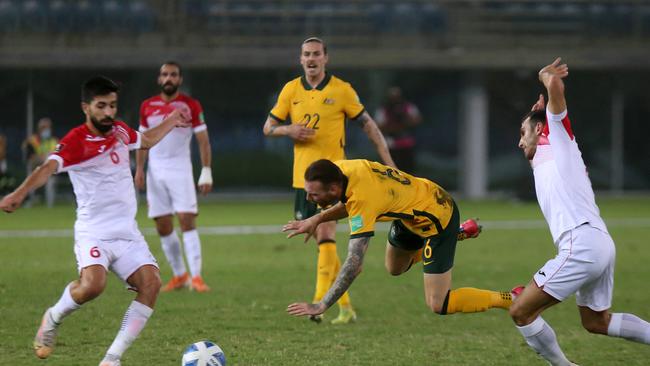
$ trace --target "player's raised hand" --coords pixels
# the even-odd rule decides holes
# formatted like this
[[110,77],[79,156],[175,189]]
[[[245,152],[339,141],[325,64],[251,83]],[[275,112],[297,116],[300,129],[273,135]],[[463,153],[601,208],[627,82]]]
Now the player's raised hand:
[[0,209],[7,213],[11,213],[18,209],[23,201],[25,197],[20,195],[14,192],[5,196],[0,202]]
[[562,58],[558,57],[550,64],[542,68],[538,73],[539,79],[548,89],[549,83],[555,78],[559,78],[561,79],[567,77],[569,72],[567,64],[561,64],[561,59]]
[[305,243],[313,236],[318,225],[317,221],[313,219],[316,216],[313,216],[305,220],[296,220],[288,221],[290,222],[282,227],[282,232],[290,232],[287,236],[287,238],[291,238],[298,235],[302,234],[306,234],[304,241]]
[[321,303],[316,304],[302,303],[292,303],[287,307],[286,311],[290,314],[295,316],[318,315],[324,313],[327,309],[325,305]]
[[298,124],[292,124],[287,127],[288,129],[288,136],[295,141],[301,142],[305,142],[314,137],[315,133],[315,130]]
[[537,111],[544,110],[545,108],[545,102],[544,95],[542,94],[540,94],[538,99],[534,105],[532,106],[531,111]]

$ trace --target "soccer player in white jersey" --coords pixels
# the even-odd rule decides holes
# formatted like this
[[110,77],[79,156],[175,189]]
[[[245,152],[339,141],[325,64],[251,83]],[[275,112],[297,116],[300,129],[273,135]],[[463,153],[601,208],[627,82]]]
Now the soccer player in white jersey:
[[555,333],[540,315],[545,310],[574,294],[583,326],[588,332],[622,338],[650,345],[650,324],[632,314],[610,312],[612,298],[615,255],[615,245],[599,212],[586,168],[568,117],[565,97],[563,80],[568,74],[568,68],[559,58],[539,71],[539,79],[548,91],[548,105],[544,114],[544,96],[540,96],[532,111],[526,115],[521,125],[519,147],[530,162],[533,170],[538,201],[550,229],[558,254],[543,265],[515,300],[510,309],[510,315],[528,344],[552,365],[572,365],[560,348]]
[[77,201],[77,219],[74,226],[75,252],[80,278],[68,284],[58,302],[46,310],[34,341],[35,354],[40,358],[47,358],[53,350],[58,327],[66,316],[100,295],[106,286],[107,273],[109,269],[138,293],[127,310],[116,337],[99,366],[119,366],[121,356],[136,338],[152,314],[161,283],[158,266],[137,226],[135,219],[137,207],[129,160],[129,150],[150,148],[176,127],[189,127],[189,116],[180,110],[170,113],[159,126],[141,134],[116,119],[119,86],[109,79],[99,76],[88,80],[82,86],[82,109],[85,115],[85,122],[68,133],[45,162],[30,174],[18,188],[0,201],[0,209],[10,213],[19,207],[29,192],[44,185],[52,174],[68,171]]
[[[163,288],[163,292],[189,287],[198,292],[206,292],[210,290],[203,280],[201,274],[202,263],[200,238],[196,229],[197,203],[196,191],[193,180],[190,146],[192,134],[196,137],[203,167],[198,182],[198,187],[202,194],[206,194],[212,190],[211,151],[208,132],[200,102],[178,91],[183,79],[179,63],[169,61],[161,66],[158,79],[161,93],[146,100],[140,106],[140,132],[146,131],[158,125],[169,112],[179,109],[191,115],[192,128],[176,129],[163,138],[161,142],[149,151],[143,150],[136,151],[136,165],[135,184],[138,189],[145,189],[145,161],[149,160],[146,175],[148,209],[148,217],[154,219],[164,253],[172,269],[173,277]],[[173,221],[174,213],[178,218],[182,234],[185,254],[191,276],[191,282],[184,262],[179,238],[174,230]]]

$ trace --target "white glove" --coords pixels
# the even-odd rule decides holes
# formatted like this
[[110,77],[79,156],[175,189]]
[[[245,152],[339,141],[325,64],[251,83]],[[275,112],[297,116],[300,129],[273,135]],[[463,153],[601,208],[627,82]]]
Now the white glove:
[[211,168],[209,167],[203,167],[199,178],[198,181],[198,186],[207,185],[212,185],[213,183]]

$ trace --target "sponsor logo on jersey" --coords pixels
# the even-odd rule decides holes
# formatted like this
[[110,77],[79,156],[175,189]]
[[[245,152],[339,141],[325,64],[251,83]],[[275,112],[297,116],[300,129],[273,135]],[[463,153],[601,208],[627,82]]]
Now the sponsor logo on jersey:
[[58,153],[62,151],[65,146],[66,145],[62,143],[58,143],[60,144],[57,144],[54,150],[55,153]]
[[323,102],[323,103],[327,105],[331,105],[335,104],[335,100],[331,98],[325,98]]

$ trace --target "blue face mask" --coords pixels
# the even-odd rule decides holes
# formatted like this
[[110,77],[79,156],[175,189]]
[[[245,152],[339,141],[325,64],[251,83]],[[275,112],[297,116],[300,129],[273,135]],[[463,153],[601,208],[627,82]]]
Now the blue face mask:
[[40,136],[43,139],[47,139],[51,137],[51,130],[49,129],[45,129],[41,131]]

